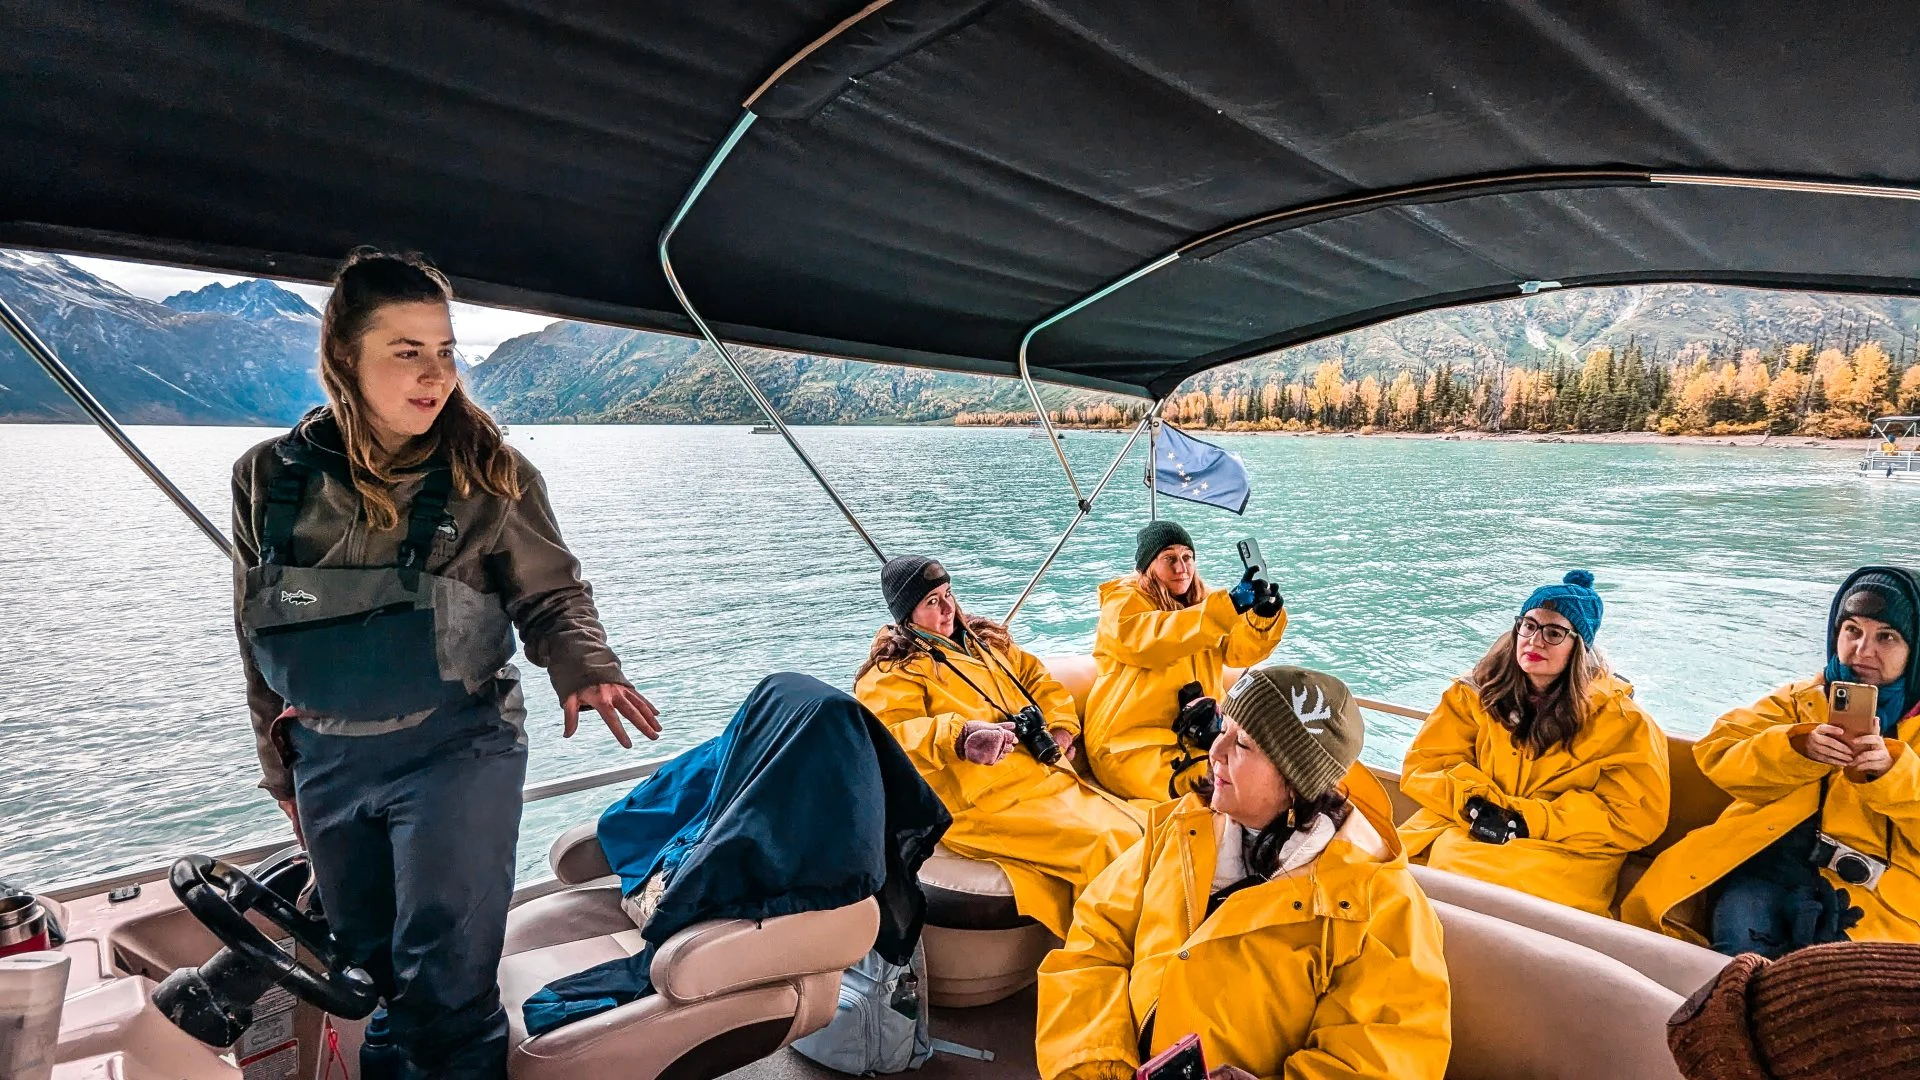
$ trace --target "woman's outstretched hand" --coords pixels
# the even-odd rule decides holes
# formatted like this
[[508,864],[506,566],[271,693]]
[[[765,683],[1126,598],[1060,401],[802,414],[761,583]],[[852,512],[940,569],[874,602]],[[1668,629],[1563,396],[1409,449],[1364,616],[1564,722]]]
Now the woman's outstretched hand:
[[583,706],[595,709],[622,746],[630,749],[634,744],[621,723],[622,716],[648,739],[658,739],[661,730],[657,710],[646,698],[629,686],[616,683],[603,683],[584,688],[568,696],[562,703],[564,718],[563,737],[572,738],[577,731],[579,714]]

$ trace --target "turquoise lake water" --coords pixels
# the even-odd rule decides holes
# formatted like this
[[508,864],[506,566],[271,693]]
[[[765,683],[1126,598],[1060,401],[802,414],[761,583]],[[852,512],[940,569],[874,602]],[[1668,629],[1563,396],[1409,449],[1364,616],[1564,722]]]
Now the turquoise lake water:
[[[1161,509],[1196,535],[1203,575],[1216,583],[1239,576],[1234,540],[1258,537],[1286,594],[1292,622],[1276,659],[1333,670],[1363,695],[1424,708],[1507,626],[1527,593],[1576,565],[1592,569],[1608,606],[1600,645],[1667,729],[1697,735],[1722,711],[1819,668],[1827,598],[1848,569],[1865,562],[1919,562],[1920,489],[1859,479],[1851,453],[1719,448],[1241,436],[1217,437],[1248,462],[1255,493],[1245,516],[1161,499]],[[42,885],[273,839],[284,823],[259,791],[231,622],[229,568],[217,551],[92,427],[0,426],[0,732],[8,774],[0,795],[0,878]],[[544,470],[563,527],[593,584],[614,645],[668,727],[662,741],[624,752],[595,720],[566,742],[545,676],[526,666],[534,780],[592,771],[688,747],[718,731],[751,685],[770,670],[803,670],[846,688],[884,614],[874,560],[779,439],[733,428],[515,426],[511,439]],[[933,553],[948,563],[963,606],[999,618],[1072,516],[1072,496],[1047,444],[1016,430],[812,428],[798,434],[888,553]],[[1097,618],[1096,584],[1130,570],[1134,531],[1146,518],[1142,442],[1015,623],[1015,637],[1035,653],[1088,652]],[[266,430],[136,427],[133,435],[218,523],[228,520],[230,463]],[[550,838],[623,793],[611,788],[529,806],[520,854],[523,878],[539,874]],[[1416,722],[1370,714],[1366,760],[1396,765]],[[1089,488],[1125,437],[1076,431],[1065,445]]]

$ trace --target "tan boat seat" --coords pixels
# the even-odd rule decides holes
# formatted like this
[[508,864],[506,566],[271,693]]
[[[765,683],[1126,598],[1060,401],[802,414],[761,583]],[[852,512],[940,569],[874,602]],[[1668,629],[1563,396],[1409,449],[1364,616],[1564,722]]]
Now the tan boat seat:
[[1442,921],[1452,995],[1453,1044],[1447,1077],[1460,1080],[1680,1080],[1666,1045],[1666,1022],[1685,998],[1622,962],[1565,939],[1489,915],[1437,901],[1433,904]]
[[[646,945],[622,906],[618,882],[582,883],[516,907],[510,914],[499,982],[514,1045],[508,1068],[513,1080],[709,1080],[766,1056],[829,1023],[836,1012],[841,973],[871,951],[879,926],[878,905],[870,898],[846,907],[755,921],[719,920],[696,924],[673,936],[656,951],[649,970],[656,993],[530,1039],[526,1034],[521,1007],[531,995],[558,978],[640,952]],[[609,873],[594,837],[591,828],[570,830],[549,854],[562,881],[584,874],[590,882]]]
[[1658,984],[1684,997],[1716,975],[1731,959],[1709,949],[1471,877],[1417,865],[1409,868],[1430,899],[1495,917],[1589,948],[1623,963]]
[[956,855],[941,845],[922,867],[918,876],[928,903],[926,923],[923,933],[930,1000],[941,1007],[970,1007],[1000,1001],[1036,981],[1038,965],[1058,941],[1041,925],[1017,911],[1011,881],[995,864]]

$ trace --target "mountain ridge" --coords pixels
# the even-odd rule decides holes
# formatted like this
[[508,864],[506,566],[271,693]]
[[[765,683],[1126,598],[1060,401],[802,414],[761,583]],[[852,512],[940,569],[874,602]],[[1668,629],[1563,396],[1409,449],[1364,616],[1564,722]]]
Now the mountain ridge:
[[[1880,340],[1901,371],[1920,345],[1920,300],[1862,295],[1787,292],[1698,285],[1657,285],[1564,291],[1420,314],[1203,373],[1182,386],[1182,392],[1236,390],[1295,380],[1336,359],[1351,377],[1501,366],[1544,368],[1579,360],[1593,349],[1632,346],[1656,357],[1703,345],[1716,356],[1791,343],[1850,350],[1861,341]],[[263,279],[183,291],[158,302],[141,299],[57,256],[0,249],[0,288],[120,421],[131,423],[289,424],[323,397],[315,371],[319,313],[297,295]],[[558,320],[537,332],[510,338],[467,374],[474,395],[508,423],[752,423],[762,419],[756,406],[709,349],[696,340]],[[964,413],[1016,416],[1032,409],[1024,387],[1012,380],[742,348],[739,357],[789,421],[808,424],[947,423]],[[13,342],[0,338],[0,421],[79,421],[83,415]],[[1043,386],[1049,408],[1140,402],[1085,390]]]

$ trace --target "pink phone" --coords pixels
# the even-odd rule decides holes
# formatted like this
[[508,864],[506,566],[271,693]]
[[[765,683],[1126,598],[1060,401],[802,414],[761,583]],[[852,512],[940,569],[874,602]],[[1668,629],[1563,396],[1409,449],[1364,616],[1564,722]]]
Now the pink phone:
[[1206,1080],[1207,1070],[1200,1042],[1196,1034],[1189,1034],[1175,1043],[1168,1049],[1139,1067],[1136,1073],[1136,1080]]

